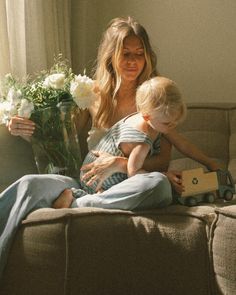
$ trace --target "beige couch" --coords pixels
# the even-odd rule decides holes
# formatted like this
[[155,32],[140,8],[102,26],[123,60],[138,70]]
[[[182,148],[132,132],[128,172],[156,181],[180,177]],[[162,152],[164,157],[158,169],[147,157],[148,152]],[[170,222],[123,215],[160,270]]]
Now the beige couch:
[[[90,208],[76,209],[41,209],[29,214],[18,231],[11,250],[8,263],[0,289],[0,295],[128,295],[208,295],[223,294],[232,295],[236,293],[236,204],[234,198],[229,204],[221,200],[214,204],[206,204],[191,208],[179,205],[173,205],[165,209],[136,212]],[[220,105],[200,105],[190,106],[186,122],[181,127],[183,133],[209,154],[216,159],[226,168],[228,167],[236,181],[236,105],[224,104]],[[2,188],[24,174],[36,171],[30,146],[19,138],[11,137],[2,126],[0,133],[0,154],[1,164],[0,179]],[[180,169],[198,167],[199,165],[174,151],[171,168]]]

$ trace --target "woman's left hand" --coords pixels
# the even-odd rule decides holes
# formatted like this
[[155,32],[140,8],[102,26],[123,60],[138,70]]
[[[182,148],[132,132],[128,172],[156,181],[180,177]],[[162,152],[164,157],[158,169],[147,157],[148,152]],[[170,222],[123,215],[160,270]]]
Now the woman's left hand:
[[127,158],[122,157],[114,156],[108,153],[104,152],[93,151],[92,153],[98,158],[93,162],[82,166],[81,169],[83,171],[87,171],[82,177],[82,181],[85,181],[88,186],[91,186],[94,182],[98,181],[97,188],[96,186],[96,191],[100,190],[103,182],[106,179],[116,172],[120,172],[127,173]]

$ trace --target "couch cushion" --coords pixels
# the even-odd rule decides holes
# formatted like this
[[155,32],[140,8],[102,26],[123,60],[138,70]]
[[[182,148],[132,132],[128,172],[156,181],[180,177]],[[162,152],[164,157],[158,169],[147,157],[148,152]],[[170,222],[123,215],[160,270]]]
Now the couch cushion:
[[218,209],[216,210],[218,217],[215,222],[213,226],[212,235],[213,239],[212,242],[213,262],[217,285],[219,294],[236,294],[236,241],[236,205],[232,205],[227,207]]
[[40,209],[30,214],[18,232],[13,245],[4,277],[2,295],[25,295],[29,289],[33,295],[87,294],[102,295],[106,294],[121,295],[166,294],[181,295],[185,294],[198,295],[213,294],[211,284],[212,270],[208,253],[208,241],[209,229],[214,216],[214,206],[204,206],[192,208],[181,206],[171,206],[164,209],[136,213],[127,211],[98,209],[94,208],[68,209],[55,210],[51,209]]
[[10,135],[10,134],[5,126],[0,126],[0,156],[1,160],[0,179],[0,191],[22,176],[26,174],[37,173],[37,169],[35,163],[31,147],[29,143],[22,139],[22,138]]

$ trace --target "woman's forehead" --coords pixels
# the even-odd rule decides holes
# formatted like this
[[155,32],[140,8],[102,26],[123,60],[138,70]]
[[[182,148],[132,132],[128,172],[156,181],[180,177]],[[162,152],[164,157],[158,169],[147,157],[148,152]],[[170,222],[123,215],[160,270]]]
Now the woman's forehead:
[[136,36],[134,35],[130,35],[132,36],[128,36],[124,39],[123,46],[124,49],[134,48],[139,49],[143,49],[143,45],[141,40]]

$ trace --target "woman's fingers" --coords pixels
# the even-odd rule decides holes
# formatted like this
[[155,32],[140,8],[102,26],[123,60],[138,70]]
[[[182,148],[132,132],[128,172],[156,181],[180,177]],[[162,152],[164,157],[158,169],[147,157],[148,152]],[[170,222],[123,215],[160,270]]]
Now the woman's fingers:
[[101,193],[103,192],[102,186],[104,179],[99,179],[99,180],[96,187],[96,192]]
[[28,119],[17,116],[13,117],[12,117],[8,125],[8,129],[11,134],[17,136],[31,136],[33,133],[35,129],[35,123],[32,121]]
[[83,181],[87,181],[85,180],[89,179],[96,174],[94,170],[92,170],[94,169],[90,170],[83,175],[81,179]]
[[94,162],[88,164],[84,164],[80,169],[82,171],[91,170],[93,168],[94,164]]
[[86,185],[91,186],[92,185],[97,181],[98,177],[99,176],[95,175],[91,177],[86,183]]

